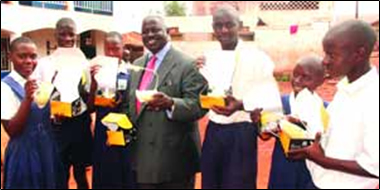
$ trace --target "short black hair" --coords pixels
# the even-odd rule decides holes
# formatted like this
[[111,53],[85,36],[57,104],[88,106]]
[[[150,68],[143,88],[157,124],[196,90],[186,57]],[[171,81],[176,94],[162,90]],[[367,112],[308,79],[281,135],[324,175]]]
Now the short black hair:
[[29,38],[27,37],[19,37],[15,39],[10,43],[10,52],[14,52],[18,46],[18,45],[23,44],[31,44],[35,45],[35,42]]
[[360,20],[349,20],[335,26],[328,32],[326,36],[332,36],[340,38],[344,41],[348,42],[351,46],[355,48],[360,47],[364,47],[366,50],[366,56],[368,56],[369,57],[373,50],[375,44],[377,40],[377,36],[376,33],[370,24]]
[[76,29],[76,25],[74,20],[70,18],[64,17],[66,18],[62,18],[57,21],[56,25],[56,29],[57,29],[67,26],[74,26]]
[[116,38],[122,42],[122,36],[119,32],[113,31],[109,32],[108,32],[105,37],[106,41],[108,39],[112,39]]
[[315,54],[309,54],[302,57],[297,61],[297,65],[299,65],[311,71],[312,75],[313,75],[318,78],[323,78],[325,75],[323,64],[323,58]]

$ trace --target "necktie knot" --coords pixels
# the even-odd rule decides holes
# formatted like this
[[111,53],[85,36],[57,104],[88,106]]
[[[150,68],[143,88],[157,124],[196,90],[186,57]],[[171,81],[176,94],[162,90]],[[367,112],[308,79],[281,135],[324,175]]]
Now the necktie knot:
[[146,68],[152,70],[156,69],[155,68],[155,66],[157,59],[157,58],[154,54],[149,61]]

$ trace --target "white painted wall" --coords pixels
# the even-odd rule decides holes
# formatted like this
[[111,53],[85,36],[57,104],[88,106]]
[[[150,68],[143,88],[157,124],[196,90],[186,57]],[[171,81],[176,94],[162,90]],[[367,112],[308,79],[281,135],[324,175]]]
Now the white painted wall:
[[[356,1],[335,1],[334,4],[334,19],[333,23],[338,23],[348,19],[353,19],[355,18],[356,8]],[[358,7],[359,19],[362,19],[367,21],[371,23],[377,20],[379,20],[379,1],[359,1],[358,3]]]

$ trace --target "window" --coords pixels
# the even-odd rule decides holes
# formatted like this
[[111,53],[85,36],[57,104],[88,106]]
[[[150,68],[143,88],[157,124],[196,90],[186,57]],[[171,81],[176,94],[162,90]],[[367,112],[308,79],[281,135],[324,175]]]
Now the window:
[[10,41],[9,43],[9,38],[1,38],[1,71],[10,71],[10,63],[8,57],[9,49]]
[[19,4],[22,5],[36,7],[38,7],[50,9],[57,9],[62,10],[66,8],[66,2],[64,1],[19,1]]
[[76,11],[85,12],[89,13],[107,15],[113,15],[113,2],[111,1],[74,1],[75,12]]

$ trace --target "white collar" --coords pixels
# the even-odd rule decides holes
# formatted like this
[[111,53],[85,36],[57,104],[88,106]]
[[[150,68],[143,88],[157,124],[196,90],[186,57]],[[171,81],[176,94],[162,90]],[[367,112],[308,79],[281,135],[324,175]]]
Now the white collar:
[[162,61],[171,48],[171,43],[169,42],[167,42],[165,46],[158,52],[155,54],[153,54],[153,53],[149,51],[149,58],[154,55],[157,57],[157,60],[161,60]]
[[11,77],[18,83],[23,87],[24,87],[26,82],[28,81],[17,72],[14,70],[8,75]]
[[127,63],[123,61],[122,60],[118,67],[118,72],[121,73],[128,74],[128,65],[131,63]]
[[374,68],[372,68],[372,69],[353,82],[351,83],[349,83],[347,77],[343,78],[338,84],[338,89],[348,93],[349,94],[351,94],[359,91],[364,88],[369,84],[375,80],[378,76],[377,70]]

